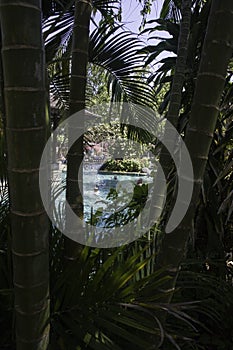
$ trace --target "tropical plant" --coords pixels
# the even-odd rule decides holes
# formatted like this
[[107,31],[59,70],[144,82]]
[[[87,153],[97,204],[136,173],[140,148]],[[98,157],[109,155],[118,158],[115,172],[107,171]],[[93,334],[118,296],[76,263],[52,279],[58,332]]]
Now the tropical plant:
[[[70,92],[69,107],[69,115],[73,115],[75,113],[85,109],[87,70],[89,38],[89,30],[91,14],[92,10],[91,1],[79,0],[75,2],[75,10],[72,39],[71,66]],[[79,217],[83,218],[83,213],[82,186],[83,181],[82,174],[79,170],[83,160],[83,136],[76,141],[68,151],[67,158],[67,178],[66,197],[69,204],[72,209]],[[72,241],[67,237],[65,237],[65,255],[66,259],[73,259],[77,257],[80,251],[81,247]],[[81,117],[77,122],[80,128],[85,129]],[[69,231],[69,222],[66,222],[67,228]],[[77,231],[77,235],[83,234],[78,232]]]
[[[228,150],[230,142],[230,134],[228,131],[225,138],[225,128],[231,127],[231,108],[229,107],[231,103],[231,63],[228,67],[228,71],[220,108],[219,118],[214,135],[214,142],[212,143],[210,155],[207,163],[202,190],[201,201],[199,207],[196,212],[196,220],[195,231],[190,235],[189,250],[189,254],[201,257],[207,254],[222,256],[228,251],[231,245],[231,224],[229,218],[227,223],[227,216],[231,215],[229,211],[231,198],[231,182],[227,180],[231,173],[230,166],[227,169],[228,176],[221,178],[222,184],[216,182],[218,175],[222,173],[222,168],[223,164],[229,164],[232,159]],[[190,115],[191,105],[193,98],[196,77],[200,61],[201,54],[210,6],[210,1],[195,1],[193,7],[189,40],[184,87],[182,94],[182,102],[180,108],[180,115],[178,121],[178,131],[183,135],[185,135],[188,120]],[[157,30],[166,30],[173,38],[165,39],[156,46],[151,47],[151,52],[148,59],[153,63],[156,56],[164,50],[172,52],[176,52],[178,43],[177,39],[178,25],[175,20],[173,14],[174,6],[168,16],[169,3],[163,2],[167,10],[160,13],[164,20],[158,23],[160,25],[150,29],[151,33]],[[160,112],[164,114],[166,112],[170,94],[169,85],[173,78],[173,74],[175,67],[175,59],[171,57],[162,60],[164,63],[150,78],[155,84],[156,93],[162,96],[159,108]],[[175,176],[175,172],[171,170],[169,178],[170,187],[174,186]],[[229,188],[229,192],[223,195],[223,189]],[[222,197],[226,199],[226,206],[222,205],[223,201]],[[217,211],[221,206],[221,213]],[[170,203],[169,198],[167,198],[168,205]],[[172,190],[167,191],[172,194]]]
[[[190,305],[180,304],[172,306],[157,303],[161,293],[166,293],[162,290],[167,278],[163,276],[163,271],[151,269],[152,254],[148,254],[149,247],[143,242],[112,250],[102,250],[85,247],[81,253],[80,259],[75,261],[72,267],[63,272],[52,288],[52,308],[51,325],[52,329],[51,344],[51,349],[74,349],[78,347],[82,349],[119,349],[132,348],[139,349],[152,348],[157,345],[162,347],[165,340],[173,347],[179,348],[179,342],[192,344],[192,338],[181,335],[174,339],[171,328],[163,328],[159,319],[159,312],[162,308],[167,310],[176,323],[180,322],[180,327],[192,328],[193,317],[190,323],[189,314],[184,310],[189,309]],[[70,284],[65,283],[69,280]]]
[[[153,102],[153,96],[150,87],[147,86],[146,81],[142,79],[140,70],[143,65],[143,54],[138,54],[132,57],[132,54],[141,44],[139,40],[128,33],[121,32],[117,33],[120,27],[106,29],[102,28],[95,31],[90,38],[89,51],[89,60],[94,63],[103,66],[108,72],[108,84],[112,91],[112,99],[121,102],[128,99],[129,103],[138,101],[142,104],[148,104]],[[78,171],[83,158],[83,138],[79,138],[68,153],[67,182],[67,198],[72,208],[79,212],[79,216],[82,216],[82,203],[81,190],[77,187],[78,182],[82,187],[82,180],[78,178]],[[82,65],[72,60],[72,66],[76,67],[75,70],[79,70],[75,74],[72,70],[70,75],[71,79],[70,93],[71,101],[75,101],[78,103],[70,104],[69,115],[84,108],[85,104],[86,86],[84,82],[86,78],[87,62],[88,56],[86,51],[86,60]],[[59,95],[65,94],[63,101],[68,97],[67,92],[70,87],[64,88],[64,84],[60,90],[55,82],[58,82],[61,87],[62,79],[59,75],[64,73],[64,62],[52,82],[53,90],[56,96],[59,90]],[[82,20],[86,18],[87,24],[81,26],[81,38],[85,40],[85,48],[87,51],[89,40],[88,34],[90,17],[90,7],[86,17],[82,14]],[[75,244],[68,239],[65,239],[66,251],[65,256],[72,259],[75,255],[79,254],[80,246],[75,248]],[[73,80],[77,81],[77,86],[71,84]],[[66,75],[65,85],[69,82]],[[110,44],[110,39],[112,39],[115,34],[114,40]],[[66,58],[69,62],[69,57],[67,58],[67,51],[65,51]],[[84,26],[86,29],[85,36],[83,32]],[[80,49],[84,52],[84,46]],[[77,37],[73,33],[73,38]],[[82,43],[78,39],[77,43]],[[74,247],[74,253],[71,252]],[[78,11],[78,15],[82,12]],[[77,19],[77,22],[82,22]],[[72,78],[73,74],[75,78]]]
[[104,171],[113,171],[132,172],[138,172],[138,173],[142,172],[142,168],[148,166],[148,160],[125,159],[121,160],[115,160],[111,159],[102,165],[99,170]]
[[[199,194],[210,149],[213,138],[213,133],[215,129],[219,112],[219,105],[224,86],[227,68],[232,53],[228,43],[231,37],[233,28],[229,16],[232,9],[232,3],[227,1],[223,3],[217,0],[212,3],[207,29],[197,81],[195,91],[189,124],[185,136],[186,145],[189,151],[193,163],[194,177],[194,188],[192,200],[188,210],[181,224],[176,228],[172,234],[164,236],[160,255],[161,263],[169,268],[175,269],[180,263],[185,253],[188,238],[191,232],[195,213],[199,199]],[[222,21],[226,22],[229,18],[228,27],[228,33],[222,30]],[[188,185],[191,179],[186,179]],[[218,59],[218,65],[215,64]],[[222,53],[224,48],[224,56]],[[208,123],[204,122],[208,119]]]
[[[175,149],[175,144],[173,128],[177,128],[182,97],[182,92],[184,84],[185,78],[186,63],[188,54],[188,43],[190,26],[191,16],[191,8],[192,0],[182,1],[182,6],[181,10],[182,18],[180,25],[179,32],[175,34],[179,37],[178,41],[177,56],[175,63],[175,71],[173,76],[169,99],[169,105],[166,117],[167,122],[165,125],[164,138],[171,149]],[[158,216],[157,212],[161,209],[165,200],[166,183],[161,175],[164,173],[166,179],[167,179],[170,171],[172,162],[171,157],[166,147],[162,145],[159,158],[162,168],[158,169],[155,182],[156,190],[153,197],[151,209],[156,217]],[[162,19],[156,21],[163,24],[164,22]]]

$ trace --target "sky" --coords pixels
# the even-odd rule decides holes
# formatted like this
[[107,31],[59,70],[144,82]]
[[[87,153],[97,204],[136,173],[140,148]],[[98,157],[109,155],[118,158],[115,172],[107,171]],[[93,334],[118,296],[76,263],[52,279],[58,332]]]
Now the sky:
[[[142,17],[140,13],[142,9],[142,4],[140,4],[138,0],[122,0],[122,21],[125,25],[124,24],[125,28],[135,33],[139,33],[139,28],[141,24]],[[151,9],[151,13],[147,16],[147,20],[153,20],[159,18],[159,16],[164,0],[154,0]],[[145,36],[140,36],[140,39],[147,43],[151,45],[155,45],[159,43],[159,41],[154,39],[148,40],[148,35],[143,35]],[[168,37],[168,33],[160,31],[153,33],[153,36]],[[168,53],[165,52],[157,57],[157,62],[163,58],[167,57]],[[98,22],[98,14],[95,18],[95,21]],[[169,57],[173,54],[169,53]],[[94,29],[93,25],[90,26]],[[159,64],[157,68],[161,65]]]
[[[142,17],[140,13],[142,6],[137,0],[122,0],[122,22],[126,23],[125,27],[133,32],[139,33],[138,32],[141,23]],[[151,9],[151,13],[147,16],[147,20],[154,20],[158,18],[164,1],[162,0],[154,0]],[[148,36],[142,36],[141,39],[147,43],[151,45],[155,45],[159,43],[159,40],[154,39],[148,40]],[[169,53],[165,52],[157,56],[156,63],[163,58],[174,55],[170,52]],[[165,37],[169,37],[168,33],[163,31],[153,32],[153,36]],[[157,68],[161,65],[158,64]]]
[[[136,0],[122,0],[122,21],[126,23],[126,28],[129,29],[134,32],[138,32],[138,29],[141,23],[142,18],[140,14],[141,8],[142,10],[142,5]],[[151,14],[148,15],[148,20],[158,18],[162,6],[163,0],[154,0],[151,9]]]
[[[140,4],[138,0],[122,0],[122,22],[125,23],[125,28],[135,33],[138,33],[142,18],[140,12],[143,8],[142,4]],[[148,15],[147,18],[149,20],[158,18],[162,6],[163,0],[154,0],[151,9],[151,14]],[[98,12],[97,13],[94,19],[97,24],[99,22],[100,16]],[[94,26],[91,22],[91,30],[94,29]]]

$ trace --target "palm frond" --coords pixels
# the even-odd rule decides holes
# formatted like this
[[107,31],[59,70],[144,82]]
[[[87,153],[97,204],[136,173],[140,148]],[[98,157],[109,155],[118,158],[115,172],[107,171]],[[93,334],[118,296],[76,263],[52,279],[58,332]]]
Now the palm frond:
[[[166,310],[174,317],[188,327],[193,328],[196,322],[185,313],[185,305],[172,305],[174,306],[156,304],[159,293],[165,293],[162,289],[166,281],[162,270],[157,270],[146,277],[136,278],[138,272],[152,259],[152,255],[146,259],[141,259],[148,246],[147,244],[143,249],[129,251],[127,247],[123,247],[113,250],[102,250],[85,247],[82,252],[79,260],[75,261],[73,265],[64,270],[53,286],[52,291],[53,298],[52,305],[52,338],[56,339],[56,345],[59,350],[72,345],[74,349],[78,344],[81,348],[96,349],[122,349],[131,348],[138,349],[153,348],[154,344],[162,345],[165,339],[179,347],[176,339],[169,329],[164,328],[160,319],[162,310]],[[187,310],[192,306],[188,303]]]
[[[135,105],[145,106],[154,108],[154,96],[152,88],[147,83],[147,73],[144,67],[145,54],[139,52],[139,49],[143,47],[144,44],[139,40],[137,36],[127,31],[122,31],[120,26],[119,27],[111,28],[108,31],[100,29],[93,32],[90,39],[90,48],[89,53],[90,61],[106,69],[107,73],[108,85],[109,91],[111,94],[111,101],[120,103],[125,102],[129,103],[131,106],[128,114],[130,122],[130,118],[142,120],[146,123],[147,119],[144,110],[144,119],[142,116],[142,110],[135,108]],[[134,127],[128,127],[128,136],[134,139],[151,141],[151,136],[148,132],[143,131],[143,127],[139,130]],[[151,118],[147,123],[151,126]],[[127,120],[122,120],[123,124]]]

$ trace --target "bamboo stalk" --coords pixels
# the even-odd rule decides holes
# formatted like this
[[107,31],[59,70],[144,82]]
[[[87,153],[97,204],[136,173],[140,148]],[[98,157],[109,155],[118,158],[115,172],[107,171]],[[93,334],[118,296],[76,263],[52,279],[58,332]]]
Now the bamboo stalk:
[[[75,13],[73,31],[72,54],[71,82],[70,85],[70,98],[69,115],[73,115],[75,113],[85,109],[86,82],[87,78],[88,48],[89,50],[89,31],[92,8],[92,0],[77,0],[75,3]],[[66,197],[69,204],[77,216],[83,219],[83,206],[82,189],[83,185],[82,170],[80,171],[83,159],[83,137],[80,137],[73,145],[70,149],[67,156],[67,186]],[[66,237],[65,238],[65,258],[72,261],[78,257],[83,246]],[[84,130],[82,118],[76,121],[79,127]],[[84,232],[77,232],[77,236],[81,234]]]
[[[169,107],[166,118],[169,123],[166,123],[164,137],[167,145],[174,149],[175,143],[173,128],[177,128],[182,97],[182,93],[185,77],[185,73],[188,50],[188,45],[191,17],[191,10],[192,0],[183,0],[181,9],[182,17],[180,28],[178,46],[176,64],[175,70],[172,83]],[[166,147],[163,144],[160,154],[159,164],[163,167],[159,169],[155,181],[156,189],[153,194],[151,210],[154,214],[149,217],[158,217],[165,201],[166,188],[167,186],[161,173],[163,168],[166,181],[168,179],[168,175],[171,169],[172,159]]]
[[47,349],[49,338],[49,268],[48,245],[48,220],[41,200],[39,188],[39,166],[42,153],[46,140],[44,62],[44,51],[42,39],[41,18],[41,2],[36,0],[30,0],[22,2],[18,0],[0,0],[0,17],[3,43],[2,48],[2,55],[4,78],[4,84],[8,157],[8,169],[11,215],[13,270],[13,277],[15,301],[16,343],[17,350]]

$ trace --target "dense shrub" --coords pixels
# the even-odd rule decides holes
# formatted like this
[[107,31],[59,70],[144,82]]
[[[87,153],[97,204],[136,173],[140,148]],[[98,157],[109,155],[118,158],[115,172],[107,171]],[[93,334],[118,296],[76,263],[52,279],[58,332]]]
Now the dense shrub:
[[116,159],[111,159],[104,163],[99,170],[113,171],[128,172],[141,172],[143,167],[147,167],[148,165],[148,160],[146,159],[124,159],[120,160]]

